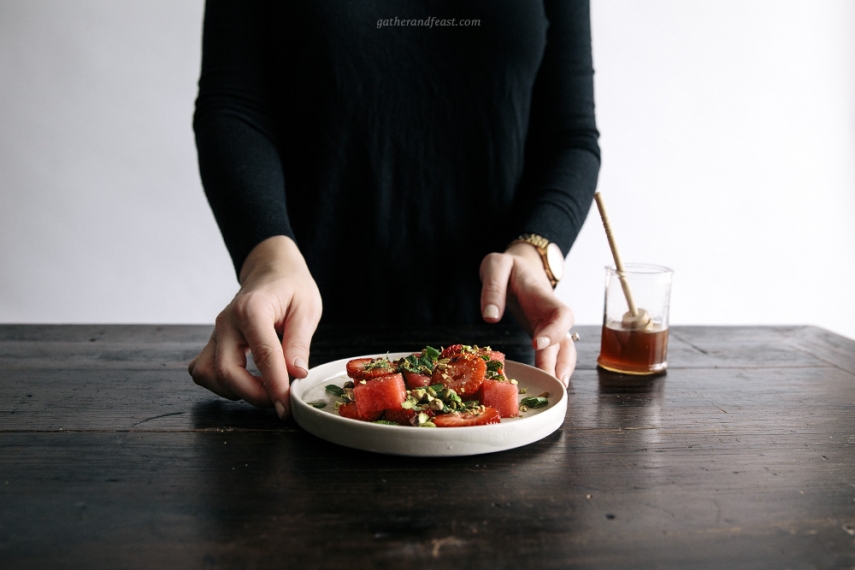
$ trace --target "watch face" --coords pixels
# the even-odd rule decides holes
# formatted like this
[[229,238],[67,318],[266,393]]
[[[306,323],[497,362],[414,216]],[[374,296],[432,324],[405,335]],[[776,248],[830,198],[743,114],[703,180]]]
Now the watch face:
[[559,247],[554,243],[550,243],[546,251],[547,262],[555,280],[558,281],[563,277],[564,265],[564,257]]

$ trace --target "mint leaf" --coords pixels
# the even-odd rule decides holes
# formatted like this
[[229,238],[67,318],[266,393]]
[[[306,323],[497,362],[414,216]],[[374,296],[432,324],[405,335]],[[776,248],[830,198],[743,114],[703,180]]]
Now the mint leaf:
[[423,358],[425,358],[431,361],[436,361],[440,355],[440,351],[430,346],[426,346],[422,351]]

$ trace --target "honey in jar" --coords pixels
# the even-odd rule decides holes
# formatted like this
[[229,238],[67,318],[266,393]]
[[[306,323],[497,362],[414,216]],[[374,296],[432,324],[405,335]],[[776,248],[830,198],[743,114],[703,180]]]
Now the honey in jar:
[[646,328],[627,328],[620,322],[609,321],[603,326],[600,355],[598,359],[599,366],[607,370],[628,374],[647,375],[663,372],[668,367],[666,358],[668,339],[668,328],[654,323]]

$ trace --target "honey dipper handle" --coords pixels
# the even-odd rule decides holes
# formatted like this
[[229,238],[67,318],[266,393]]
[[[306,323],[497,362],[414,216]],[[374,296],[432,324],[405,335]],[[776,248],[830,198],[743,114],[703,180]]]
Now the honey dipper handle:
[[625,277],[624,273],[624,269],[616,243],[612,231],[604,203],[600,192],[596,192],[594,196],[614,260],[618,276],[631,313],[633,317],[638,317],[638,311],[635,305],[628,282]]

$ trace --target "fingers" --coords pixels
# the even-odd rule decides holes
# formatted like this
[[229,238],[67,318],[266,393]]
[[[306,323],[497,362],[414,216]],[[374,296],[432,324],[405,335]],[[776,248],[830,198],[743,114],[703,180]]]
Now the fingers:
[[216,345],[216,328],[214,328],[209,338],[208,342],[199,355],[198,355],[192,359],[188,366],[188,371],[193,377],[197,384],[202,385],[194,376],[194,371],[199,364],[200,368],[206,370],[211,368],[213,361],[213,356]]
[[569,380],[575,369],[577,358],[577,352],[574,341],[568,335],[560,342],[555,369],[555,375],[567,388]]
[[559,345],[553,345],[538,351],[535,354],[535,363],[536,367],[546,372],[555,376],[556,374],[556,365],[559,349]]
[[573,311],[556,299],[558,305],[549,313],[549,317],[535,329],[533,344],[536,350],[535,355],[536,366],[558,378],[566,387],[576,364],[576,353],[575,346],[569,335],[569,329],[574,325]]
[[[281,419],[289,415],[290,374],[299,377],[307,375],[308,350],[311,337],[320,319],[322,305],[320,293],[302,255],[293,240],[284,236],[275,236],[258,243],[246,257],[240,272],[240,291],[218,317],[212,338],[201,354],[190,363],[189,371],[197,383],[220,395],[233,399],[241,398],[256,406],[273,406]],[[261,375],[256,377],[246,370],[247,351],[251,353]],[[279,338],[277,331],[283,332],[283,341]]]
[[555,346],[562,342],[565,337],[574,324],[575,320],[572,310],[561,302],[554,294],[550,292],[551,297],[543,300],[553,306],[546,314],[545,318],[540,319],[533,328],[533,347],[539,351],[551,346]]
[[577,353],[575,344],[568,334],[557,344],[552,345],[535,353],[535,363],[538,368],[552,374],[557,378],[567,387],[571,376],[575,369],[577,357]]
[[282,348],[288,372],[295,378],[305,378],[308,374],[308,362],[311,339],[317,327],[320,317],[320,311],[301,306],[295,309],[286,321],[283,329]]
[[[242,399],[253,405],[261,407],[274,407],[279,417],[284,419],[290,414],[289,381],[283,349],[275,330],[275,318],[272,311],[251,296],[237,300],[218,316],[214,333],[203,351],[191,361],[188,370],[196,383],[223,397],[233,400]],[[261,377],[254,376],[246,370],[246,349],[251,351],[256,365],[261,373]],[[309,338],[317,323],[317,318],[309,333]]]
[[[527,244],[521,253],[490,254],[485,257],[481,265],[482,294],[481,299],[482,314],[487,322],[497,322],[504,311],[506,299],[511,298],[516,299],[522,318],[517,318],[525,328],[532,333],[533,347],[539,351],[551,346],[559,344],[574,323],[573,311],[559,300],[549,283],[538,256]],[[501,309],[495,319],[487,318],[491,305]]]
[[226,386],[220,384],[217,379],[214,369],[214,365],[216,346],[216,339],[212,337],[197,357],[193,359],[188,367],[188,371],[196,384],[201,386],[222,397],[232,400],[236,400],[240,398],[231,390]]
[[230,326],[220,327],[217,340],[214,361],[214,370],[216,381],[222,386],[227,386],[230,391],[240,398],[255,406],[264,407],[270,407],[272,403],[270,397],[259,379],[246,370],[246,354],[247,342],[237,329]]
[[499,321],[504,313],[507,295],[508,284],[513,268],[513,258],[507,254],[491,253],[485,257],[481,264],[480,273],[482,283],[481,306],[482,317],[487,322],[494,323]]
[[517,300],[510,307],[523,327],[532,334],[532,344],[536,351],[536,365],[566,382],[575,367],[575,349],[566,335],[575,323],[572,310],[558,299],[545,276],[539,259],[528,246],[521,250],[504,254],[494,253],[487,255],[482,262],[480,275],[482,283],[481,306],[482,316],[486,322],[497,322],[505,311],[507,300]]
[[[235,302],[235,311],[240,329],[252,354],[255,363],[261,373],[260,379],[267,396],[267,405],[273,404],[279,418],[285,418],[290,411],[289,390],[290,384],[282,347],[275,329],[275,314],[265,303],[258,302],[253,295],[245,295]],[[241,373],[236,373],[231,379],[237,379]],[[244,370],[251,379],[253,377]]]

